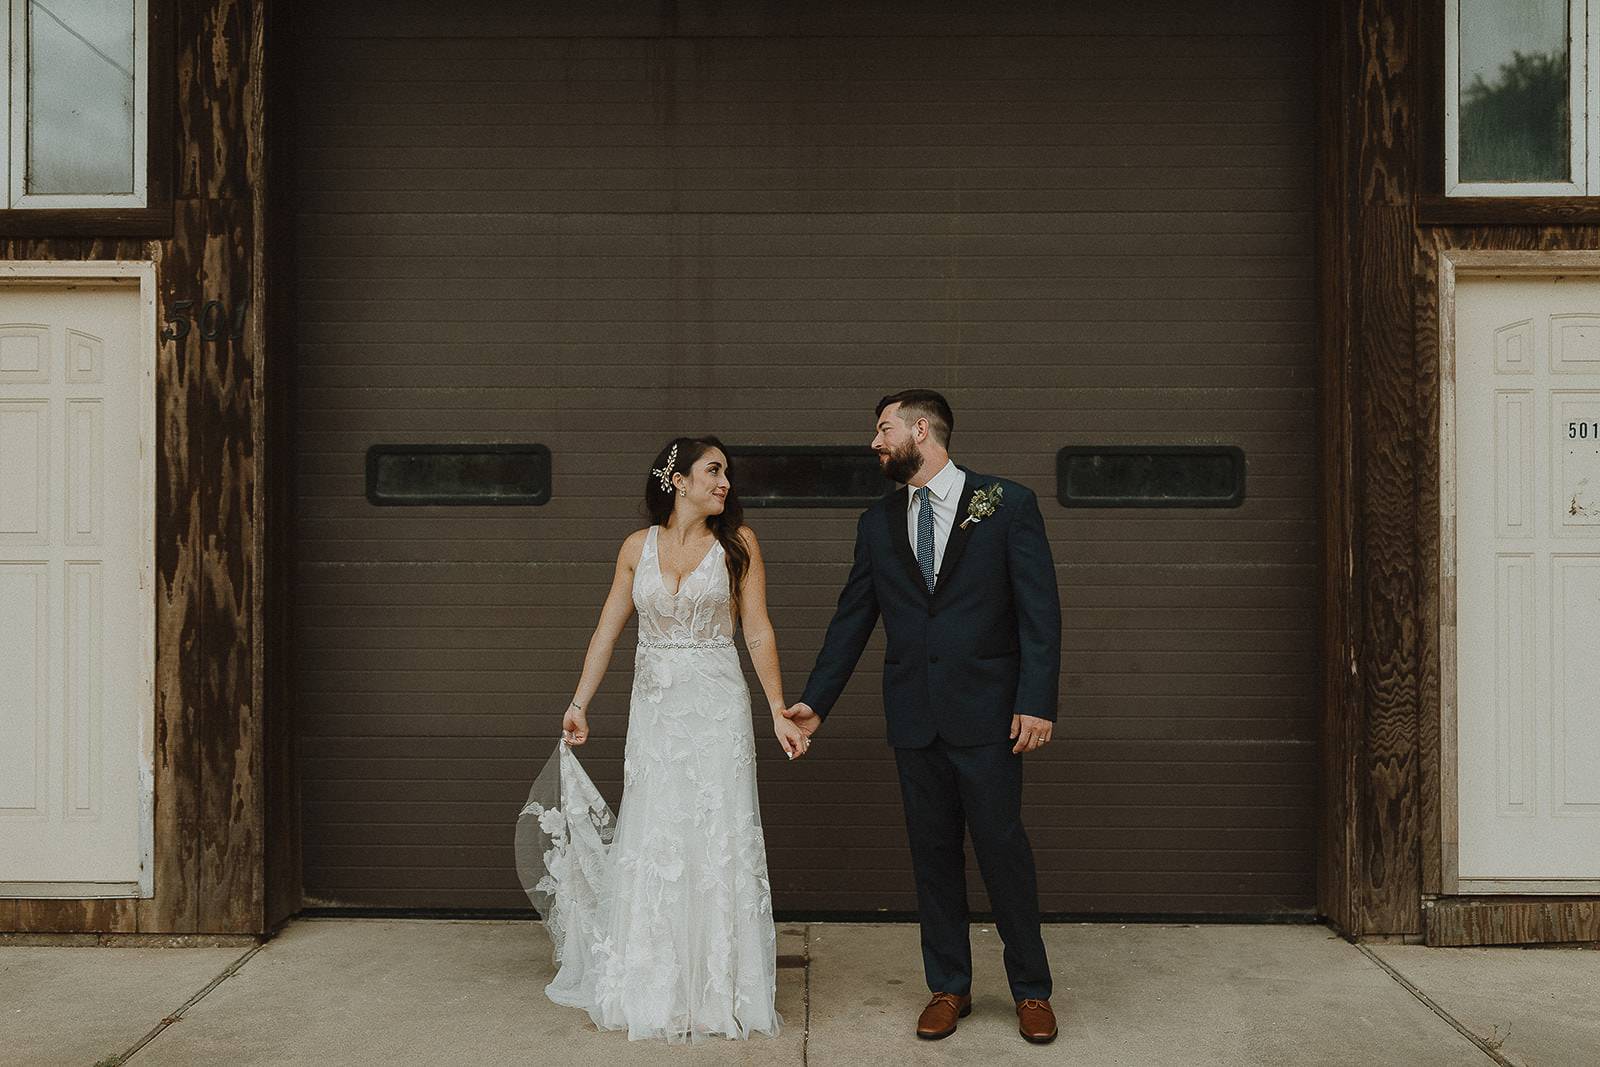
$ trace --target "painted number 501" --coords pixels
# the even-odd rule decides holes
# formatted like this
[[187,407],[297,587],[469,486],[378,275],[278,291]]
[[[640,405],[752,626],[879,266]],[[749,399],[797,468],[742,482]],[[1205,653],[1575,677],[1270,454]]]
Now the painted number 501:
[[167,325],[161,335],[164,340],[183,341],[194,330],[203,341],[214,341],[226,338],[238,339],[243,336],[246,312],[249,301],[247,296],[230,311],[221,300],[210,300],[201,305],[198,315],[194,313],[196,301],[188,300],[176,301],[169,308],[166,315]]
[[1600,440],[1600,422],[1575,422],[1568,423],[1568,438],[1574,440]]

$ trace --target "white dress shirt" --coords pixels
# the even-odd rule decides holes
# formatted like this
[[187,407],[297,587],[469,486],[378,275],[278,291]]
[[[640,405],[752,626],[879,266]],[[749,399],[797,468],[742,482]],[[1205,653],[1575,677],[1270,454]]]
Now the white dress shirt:
[[[938,574],[949,538],[957,518],[956,514],[965,482],[965,473],[950,460],[927,484],[932,511],[934,539],[934,573]],[[910,495],[907,513],[909,539],[914,555],[916,551],[920,505],[916,495],[917,489],[907,484],[907,491]]]

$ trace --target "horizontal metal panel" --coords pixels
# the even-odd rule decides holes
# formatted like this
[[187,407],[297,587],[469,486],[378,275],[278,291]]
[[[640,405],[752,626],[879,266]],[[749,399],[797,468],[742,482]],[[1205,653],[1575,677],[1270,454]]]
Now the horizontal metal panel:
[[[653,36],[730,38],[719,45],[725,49],[749,36],[763,55],[778,42],[858,61],[873,58],[872,45],[909,36],[936,56],[951,46],[939,38],[976,38],[975,51],[995,59],[1008,59],[1013,50],[1027,56],[1039,49],[1035,36],[1129,37],[1145,47],[1181,47],[1226,34],[1222,43],[1208,45],[1224,56],[1246,44],[1260,52],[1306,45],[1305,11],[1294,5],[1265,5],[1256,0],[1216,0],[1201,7],[1179,0],[1146,0],[1136,11],[1098,5],[1068,6],[1035,0],[979,9],[955,0],[923,0],[915,5],[861,4],[855,0],[826,0],[799,6],[735,6],[696,0],[664,9],[653,3],[620,3],[599,11],[589,4],[553,6],[532,23],[525,12],[496,5],[441,9],[429,0],[351,0],[339,5],[311,5],[300,30],[318,40],[337,39],[408,41],[415,56],[455,41],[459,49],[489,44],[540,49],[575,59],[651,47]],[[1143,44],[1163,33],[1183,45]],[[823,38],[818,44],[804,40],[813,34]]]
[[[759,10],[685,3],[670,28],[650,6],[594,11],[358,2],[310,9],[301,21],[297,136],[296,662],[308,892],[316,901],[397,906],[522,907],[508,858],[511,821],[552,742],[623,537],[637,527],[648,462],[669,435],[710,430],[735,445],[864,445],[877,396],[918,383],[943,389],[955,404],[957,459],[1038,492],[1064,601],[1061,743],[1028,762],[1025,801],[1047,911],[1266,913],[1309,908],[1313,892],[1318,553],[1311,36],[1297,11],[1259,1],[1070,6],[838,5]],[[878,702],[883,637],[875,636],[811,759],[790,765],[776,751],[754,682],[761,793],[779,909],[914,909],[894,767]],[[1101,444],[1238,445],[1249,462],[1249,498],[1231,512],[1070,513],[1053,502],[1056,449]],[[550,502],[535,512],[372,508],[362,496],[365,449],[384,440],[430,443],[541,441],[555,457]],[[856,515],[787,508],[750,514],[763,542],[787,691],[801,687],[849,565]],[[596,699],[585,763],[617,800],[631,666],[630,628]]]

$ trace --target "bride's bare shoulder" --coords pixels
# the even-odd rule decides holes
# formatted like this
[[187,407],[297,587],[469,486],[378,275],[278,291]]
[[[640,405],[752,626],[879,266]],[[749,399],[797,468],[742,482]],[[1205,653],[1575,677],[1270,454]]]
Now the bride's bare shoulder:
[[643,549],[651,528],[646,528],[631,533],[624,541],[619,552],[619,559],[630,566],[636,565],[642,554]]

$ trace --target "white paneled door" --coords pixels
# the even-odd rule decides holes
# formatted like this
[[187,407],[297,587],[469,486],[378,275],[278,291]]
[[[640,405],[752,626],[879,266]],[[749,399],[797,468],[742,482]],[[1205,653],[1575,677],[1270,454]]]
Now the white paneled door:
[[1490,276],[1458,278],[1456,289],[1456,340],[1457,792],[1459,800],[1459,887],[1462,892],[1584,892],[1600,884],[1600,277],[1571,275],[1562,277]]
[[148,891],[148,737],[151,719],[148,467],[142,434],[150,398],[149,361],[140,345],[149,310],[139,282],[87,279],[69,284],[0,284],[0,896],[135,896]]

